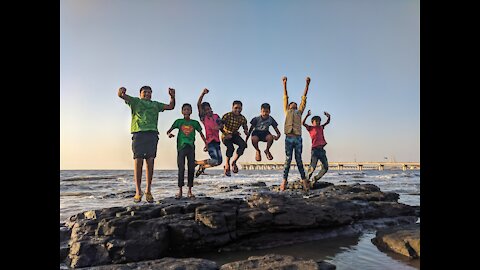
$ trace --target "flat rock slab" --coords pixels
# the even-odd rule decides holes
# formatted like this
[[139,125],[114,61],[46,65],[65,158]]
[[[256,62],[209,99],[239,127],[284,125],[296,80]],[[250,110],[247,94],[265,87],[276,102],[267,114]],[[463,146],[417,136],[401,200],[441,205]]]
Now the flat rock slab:
[[229,244],[265,233],[282,232],[286,233],[315,229],[329,229],[356,224],[361,221],[382,218],[407,217],[415,216],[415,208],[398,202],[398,194],[390,192],[381,192],[377,186],[369,184],[356,184],[352,185],[332,185],[313,191],[311,198],[292,192],[278,192],[268,191],[255,193],[245,199],[217,199],[206,197],[199,197],[195,200],[177,200],[169,198],[153,204],[106,208],[82,212],[70,217],[61,227],[61,260],[66,257],[65,261],[71,268],[76,268],[154,260],[166,257],[190,257],[200,251],[216,250]]
[[151,270],[169,269],[196,270],[218,270],[219,268],[215,262],[209,260],[194,258],[188,258],[180,259],[167,257],[160,259],[147,261],[134,263],[120,264],[108,265],[85,268],[81,269],[96,270]]
[[331,270],[336,269],[336,266],[332,264],[323,261],[317,262],[313,260],[307,260],[286,255],[269,254],[264,256],[254,256],[250,257],[246,260],[229,263],[225,264],[221,266],[220,270],[235,270],[239,269],[248,270],[283,270],[287,269],[304,270]]
[[405,256],[412,258],[420,258],[420,224],[416,223],[418,224],[413,224],[393,227],[379,230],[376,234],[376,237],[372,239],[372,243],[376,245],[380,250],[387,250],[392,251]]

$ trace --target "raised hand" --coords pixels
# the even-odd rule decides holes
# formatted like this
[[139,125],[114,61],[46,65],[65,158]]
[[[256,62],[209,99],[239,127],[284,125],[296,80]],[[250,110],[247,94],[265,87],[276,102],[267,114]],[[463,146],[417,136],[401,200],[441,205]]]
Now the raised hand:
[[308,109],[307,116],[310,116],[311,114],[311,110],[309,110]]
[[169,94],[173,99],[175,96],[175,89],[171,88],[168,88]]
[[126,94],[126,88],[124,87],[120,87],[118,90],[118,96],[121,97]]
[[206,88],[204,88],[202,94],[204,95],[209,93],[209,90]]
[[329,113],[325,111],[324,114],[328,117],[330,117],[330,114]]
[[311,79],[309,79],[311,78],[307,76],[306,79],[306,83],[309,84],[310,84]]
[[283,83],[286,83],[287,81],[287,77],[285,76],[284,75],[282,79]]

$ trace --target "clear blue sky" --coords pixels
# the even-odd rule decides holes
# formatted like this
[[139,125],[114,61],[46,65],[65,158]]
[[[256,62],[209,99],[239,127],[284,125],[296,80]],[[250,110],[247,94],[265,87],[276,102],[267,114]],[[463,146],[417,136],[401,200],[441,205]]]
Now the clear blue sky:
[[[119,0],[61,0],[60,23],[61,169],[133,169],[130,128],[130,109],[117,95],[118,87],[127,87],[127,94],[137,97],[141,86],[148,85],[153,89],[152,100],[169,103],[168,87],[176,88],[177,108],[160,113],[158,127],[160,133],[156,169],[176,169],[175,138],[169,139],[165,134],[175,119],[181,118],[180,108],[183,103],[195,104],[202,89],[206,87],[211,91],[205,98],[219,116],[230,111],[233,100],[238,99],[244,103],[243,113],[249,121],[260,113],[260,105],[265,102],[271,103],[273,116],[283,132],[282,87],[281,76],[287,76],[290,100],[299,102],[305,85],[305,76],[312,77],[306,107],[325,121],[324,110],[332,115],[331,123],[325,129],[327,155],[330,161],[377,161],[381,160],[420,161],[420,9],[418,0],[340,0],[336,1],[222,0],[129,1]],[[274,144],[271,150],[276,162],[284,162],[284,133]],[[311,141],[305,128],[303,132],[303,159],[309,162]],[[201,138],[197,136],[197,159],[207,158]],[[254,147],[250,144],[240,161],[254,161]],[[197,109],[192,117],[198,120]]]

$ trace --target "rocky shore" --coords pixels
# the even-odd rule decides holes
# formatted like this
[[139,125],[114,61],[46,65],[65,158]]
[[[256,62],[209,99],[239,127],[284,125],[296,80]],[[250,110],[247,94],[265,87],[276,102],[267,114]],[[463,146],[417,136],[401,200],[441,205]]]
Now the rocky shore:
[[[211,261],[186,257],[194,257],[196,252],[211,250],[235,250],[258,249],[312,240],[308,235],[315,235],[319,239],[345,234],[357,233],[368,228],[384,228],[400,225],[414,224],[419,215],[419,208],[403,204],[398,202],[399,194],[381,191],[377,186],[369,184],[338,185],[322,182],[317,184],[307,197],[300,189],[301,185],[292,181],[287,192],[277,192],[278,186],[269,191],[255,193],[245,199],[217,199],[206,197],[199,197],[194,200],[168,198],[153,204],[137,205],[99,209],[78,213],[60,225],[60,261],[73,268],[91,267],[91,269],[142,269],[146,265],[151,269],[162,269],[150,265],[170,263],[188,265],[185,269],[262,269],[262,265],[275,265],[275,261],[282,265],[304,265],[300,269],[334,269],[334,266],[325,262],[316,262],[293,257],[273,254],[260,257],[252,257],[245,261],[233,262],[219,266]],[[105,268],[92,268],[98,265]]]

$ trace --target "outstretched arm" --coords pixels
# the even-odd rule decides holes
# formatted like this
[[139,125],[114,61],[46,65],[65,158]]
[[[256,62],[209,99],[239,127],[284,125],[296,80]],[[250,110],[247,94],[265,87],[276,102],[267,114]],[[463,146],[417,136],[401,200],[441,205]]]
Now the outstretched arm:
[[168,89],[169,93],[170,97],[171,97],[170,99],[170,103],[164,107],[164,110],[173,110],[175,107],[175,89],[171,88]]
[[306,84],[304,92],[302,97],[301,100],[299,108],[299,110],[302,114],[306,106],[306,95],[307,97],[310,81],[310,77],[306,77]]
[[307,119],[311,114],[311,110],[308,110],[307,114],[304,118],[302,122],[302,125],[307,128],[309,127],[309,125],[305,123]]
[[282,79],[284,91],[283,96],[284,104],[283,108],[284,106],[284,112],[285,114],[288,109],[288,100],[287,83],[287,78],[285,75]]
[[328,124],[330,123],[330,114],[328,112],[324,112],[324,113],[327,117],[327,121],[322,125],[324,127]]
[[124,87],[120,87],[118,90],[118,96],[124,100],[128,102],[130,101],[130,96],[126,95],[126,88]]
[[204,88],[197,102],[197,106],[199,113],[200,116],[204,115],[204,112],[201,106],[201,104],[203,100],[204,95],[205,95],[210,91],[206,88]]
[[175,129],[175,128],[172,124],[172,126],[167,132],[168,137],[171,138],[175,136],[176,135],[170,133]]

